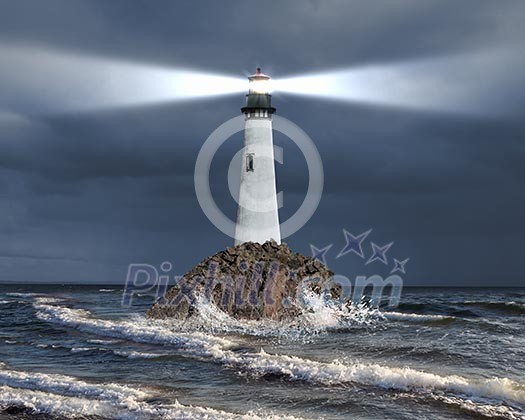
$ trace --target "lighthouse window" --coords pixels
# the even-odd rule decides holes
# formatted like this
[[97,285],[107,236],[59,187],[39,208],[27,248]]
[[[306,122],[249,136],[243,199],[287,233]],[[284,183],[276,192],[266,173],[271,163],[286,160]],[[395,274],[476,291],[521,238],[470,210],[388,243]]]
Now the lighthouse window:
[[254,170],[254,155],[252,154],[248,154],[246,158],[246,171],[249,172],[253,172]]

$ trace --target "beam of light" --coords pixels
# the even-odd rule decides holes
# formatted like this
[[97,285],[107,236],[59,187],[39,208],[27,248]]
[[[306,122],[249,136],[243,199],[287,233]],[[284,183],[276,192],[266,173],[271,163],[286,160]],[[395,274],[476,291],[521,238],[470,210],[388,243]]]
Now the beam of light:
[[0,44],[0,109],[29,113],[56,113],[94,110],[117,107],[186,100],[244,92],[247,88],[247,80],[242,77],[232,77],[184,69],[171,68],[76,54],[33,46],[7,45]]
[[273,81],[273,91],[301,95],[308,95],[349,102],[364,103],[442,112],[453,112],[471,114],[500,114],[516,108],[516,102],[522,102],[524,98],[518,91],[525,80],[525,73],[521,70],[524,62],[519,62],[521,55],[510,51],[490,51],[476,54],[460,55],[390,64],[371,65],[335,71],[291,77]]

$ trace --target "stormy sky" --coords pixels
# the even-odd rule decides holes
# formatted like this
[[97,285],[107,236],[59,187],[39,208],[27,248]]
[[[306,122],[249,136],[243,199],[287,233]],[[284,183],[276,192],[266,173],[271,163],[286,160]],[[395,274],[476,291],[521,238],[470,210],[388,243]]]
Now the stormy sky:
[[[174,263],[173,274],[182,274],[205,257],[232,244],[232,240],[215,228],[202,212],[195,195],[193,173],[198,152],[208,135],[223,122],[239,114],[244,94],[180,101],[165,100],[85,110],[61,108],[32,85],[37,79],[52,94],[62,79],[39,71],[53,50],[74,57],[93,57],[99,63],[119,61],[152,68],[197,70],[206,73],[244,77],[258,66],[276,78],[447,57],[483,53],[485,61],[464,68],[469,82],[485,93],[489,79],[491,94],[475,98],[486,112],[479,114],[453,110],[449,112],[276,93],[273,98],[278,114],[296,123],[315,141],[325,168],[324,194],[317,212],[301,230],[285,240],[296,251],[310,254],[310,243],[320,248],[333,244],[326,256],[328,264],[352,279],[358,274],[389,274],[393,259],[409,259],[404,277],[406,285],[499,286],[524,286],[522,267],[525,233],[525,49],[525,4],[521,1],[341,1],[123,1],[18,0],[0,2],[0,281],[41,282],[123,283],[129,263]],[[284,165],[277,165],[278,189],[284,192],[283,220],[291,216],[301,203],[308,184],[306,164],[299,149],[287,138],[276,133],[275,143],[284,148]],[[242,144],[242,135],[231,137],[213,159],[211,187],[218,205],[233,219],[237,208],[225,185],[230,159]],[[354,253],[335,258],[345,244],[343,228],[355,235],[373,229],[363,247],[366,258],[372,255],[370,242],[383,245],[394,242],[388,253],[389,267],[376,260],[369,264]],[[61,98],[104,97],[106,83],[94,83],[62,94]],[[16,51],[31,51],[30,59],[18,60]],[[137,95],[137,87],[130,83],[129,96]]]

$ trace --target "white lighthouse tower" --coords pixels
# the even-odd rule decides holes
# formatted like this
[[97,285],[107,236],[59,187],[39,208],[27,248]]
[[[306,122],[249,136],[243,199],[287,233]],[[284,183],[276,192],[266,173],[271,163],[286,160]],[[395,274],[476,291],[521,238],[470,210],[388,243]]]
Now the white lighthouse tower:
[[276,189],[272,127],[272,115],[276,110],[271,105],[271,98],[269,86],[270,77],[262,73],[260,68],[257,68],[257,72],[249,77],[249,92],[246,96],[246,106],[241,109],[245,117],[245,131],[244,150],[242,161],[238,207],[237,222],[235,232],[235,245],[247,242],[254,242],[263,243],[271,239],[279,243],[281,242]]

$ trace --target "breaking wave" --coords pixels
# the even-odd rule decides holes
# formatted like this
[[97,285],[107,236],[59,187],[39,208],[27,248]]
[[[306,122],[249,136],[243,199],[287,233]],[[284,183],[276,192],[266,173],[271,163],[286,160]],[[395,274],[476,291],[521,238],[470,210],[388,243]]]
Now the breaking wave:
[[149,322],[143,318],[137,317],[131,321],[115,321],[92,318],[90,312],[80,309],[75,309],[49,304],[48,299],[37,298],[34,306],[37,310],[36,315],[40,320],[78,329],[84,332],[102,336],[129,340],[137,342],[172,345],[197,352],[202,351],[205,355],[210,345],[228,347],[234,345],[232,341],[218,337],[210,337],[201,332],[183,333],[173,331],[168,322]]
[[125,357],[131,359],[152,359],[169,356],[169,353],[152,353],[148,352],[130,351],[120,351],[116,350],[112,352],[119,356]]
[[449,405],[458,407],[462,411],[493,419],[498,418],[517,420],[523,419],[525,415],[524,411],[518,407],[512,407],[504,404],[486,400],[482,398],[475,399],[464,399],[453,396],[441,395],[432,395],[431,398],[435,400]]
[[38,295],[37,293],[23,292],[9,292],[4,294],[7,296],[12,297],[31,298]]
[[114,384],[108,384],[102,385],[88,383],[69,376],[54,374],[34,373],[19,371],[0,369],[0,384],[5,386],[57,393],[70,396],[81,395],[87,398],[96,398],[113,401],[118,401],[125,400],[129,398],[145,398],[148,394],[143,392],[126,386]]
[[405,313],[401,312],[392,312],[383,312],[384,317],[389,320],[400,321],[426,322],[441,322],[446,321],[451,322],[457,319],[453,316],[449,316],[428,314]]
[[[122,385],[112,384],[99,384],[89,383],[70,376],[6,370],[4,366],[0,366],[0,409],[19,408],[34,414],[38,413],[64,416],[68,418],[83,418],[87,416],[96,416],[104,418],[127,419],[149,419],[153,418],[176,419],[186,418],[199,419],[258,419],[262,418],[254,412],[243,414],[230,413],[206,407],[183,405],[177,402],[167,405],[155,405],[146,400],[155,396],[153,392],[147,392]],[[277,416],[270,415],[263,417],[269,419],[277,418]]]

